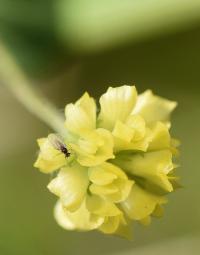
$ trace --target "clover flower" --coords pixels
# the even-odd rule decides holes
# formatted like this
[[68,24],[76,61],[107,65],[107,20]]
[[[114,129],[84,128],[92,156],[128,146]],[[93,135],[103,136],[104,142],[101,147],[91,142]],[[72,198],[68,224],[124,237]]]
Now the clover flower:
[[[149,90],[138,96],[135,86],[123,86],[115,88],[110,87],[100,98],[100,111],[98,115],[95,100],[86,93],[74,104],[68,104],[65,109],[65,119],[66,136],[61,139],[54,135],[54,142],[50,137],[38,139],[38,144],[40,148],[40,152],[34,166],[44,173],[50,173],[57,171],[56,177],[52,179],[47,188],[59,198],[54,211],[55,218],[59,225],[66,229],[71,230],[87,231],[95,229],[107,234],[114,234],[129,238],[131,234],[131,221],[137,221],[145,225],[149,224],[152,217],[160,217],[164,211],[162,205],[167,202],[166,195],[174,190],[177,186],[177,178],[174,174],[175,165],[171,159],[178,154],[177,141],[170,136],[170,115],[176,106],[176,103],[155,95]],[[65,154],[55,143],[64,145],[69,154]]]

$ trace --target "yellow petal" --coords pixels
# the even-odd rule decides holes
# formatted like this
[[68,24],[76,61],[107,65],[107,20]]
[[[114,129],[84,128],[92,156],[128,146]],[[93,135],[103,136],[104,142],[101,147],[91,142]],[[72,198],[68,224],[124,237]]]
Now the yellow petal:
[[90,188],[90,192],[97,195],[101,195],[104,196],[118,192],[118,187],[113,184],[110,184],[102,186],[97,185],[93,184],[91,184],[89,190]]
[[121,219],[122,216],[121,215],[117,215],[117,216],[110,217],[106,217],[103,224],[99,227],[99,230],[104,233],[107,234],[112,234],[116,232],[119,226]]
[[73,164],[72,166],[65,166],[67,167],[61,169],[57,177],[56,177],[49,183],[48,188],[49,190],[57,196],[60,197],[62,203],[65,208],[71,211],[75,211],[78,207],[79,208],[86,194],[87,189],[89,184],[89,181],[87,173],[87,169],[77,164]]
[[98,120],[99,124],[99,126],[108,129],[112,131],[113,128],[117,120],[124,122],[128,116],[131,112],[136,102],[137,94],[135,86],[125,86],[127,85],[115,88],[109,87],[109,88],[106,93],[101,96],[100,101],[101,109]]
[[98,185],[106,185],[112,183],[116,178],[117,180],[117,175],[109,171],[105,171],[107,170],[103,168],[101,163],[101,165],[94,167],[92,167],[90,168],[88,173],[90,181],[95,184]]
[[121,205],[123,209],[130,218],[136,220],[141,220],[145,218],[150,215],[154,210],[157,204],[162,204],[166,202],[166,200],[164,197],[155,195],[143,189],[139,186],[137,184],[133,185],[133,186],[128,198],[123,203],[122,201]]
[[70,144],[71,147],[77,155],[77,160],[81,165],[86,166],[95,166],[100,164],[109,159],[114,158],[113,151],[113,139],[111,133],[105,129],[99,128],[94,131],[90,134],[88,134],[85,138],[88,142],[83,143],[82,141],[81,146],[76,144]]
[[148,147],[149,143],[152,139],[152,133],[150,129],[146,127],[145,122],[143,118],[137,115],[130,115],[127,119],[125,123],[123,123],[119,121],[117,121],[113,131],[112,133],[114,137],[114,149],[115,153],[125,150],[137,150],[146,151]]
[[161,122],[157,122],[153,125],[152,130],[152,140],[149,144],[148,150],[158,150],[170,148],[170,143],[171,139],[170,136],[169,131],[166,125]]
[[173,111],[177,104],[177,103],[155,95],[149,90],[148,90],[138,96],[138,99],[135,107],[133,111],[134,114],[138,114],[142,116],[148,124],[155,121],[161,121],[166,122],[170,119],[170,115],[172,111]]
[[[94,167],[90,167],[89,170],[89,177],[92,182],[98,185],[105,185],[110,183],[116,179],[118,178],[127,179],[127,177],[125,173],[118,167],[113,164],[106,162]],[[102,176],[104,178],[105,175],[106,180],[104,180],[101,181]]]
[[173,189],[172,185],[168,179],[167,174],[172,170],[174,166],[172,162],[172,155],[170,151],[171,150],[164,150],[160,151],[157,151],[142,153],[122,155],[118,156],[113,162],[120,166],[123,169],[133,175],[134,180],[134,176],[139,177],[141,177],[151,183],[163,189],[168,192],[171,192]]
[[130,192],[132,187],[135,182],[132,180],[116,179],[118,180],[116,180],[112,183],[118,188],[118,192],[111,194],[108,195],[107,198],[108,199],[113,202],[118,203],[124,201],[128,196]]
[[82,203],[79,209],[74,212],[69,212],[63,208],[61,201],[57,201],[55,208],[54,213],[55,218],[58,224],[65,229],[70,230],[88,231],[90,230],[97,229],[104,221],[104,217],[103,217],[96,215],[92,215],[87,209],[85,205],[85,202]]
[[89,131],[94,130],[96,126],[96,107],[94,99],[91,97],[86,93],[74,104],[68,104],[65,109],[65,114],[66,118],[65,125],[68,130],[74,134],[79,135],[79,136],[88,132]]
[[67,161],[64,154],[54,148],[53,147],[50,143],[47,138],[42,138],[37,140],[38,144],[40,148],[40,152],[38,157],[35,163],[34,162],[34,167],[39,168],[39,170],[45,173],[50,173],[60,168],[65,165],[66,165]]
[[145,136],[146,128],[145,122],[143,118],[141,116],[137,115],[131,115],[127,118],[126,123],[126,125],[133,129],[134,131],[134,138],[133,136],[134,141],[137,141],[141,139]]
[[121,139],[122,140],[129,143],[133,139],[135,131],[134,130],[134,129],[125,124],[124,125],[121,121],[117,121],[115,125],[114,129],[112,133],[113,135],[114,136]]
[[134,182],[128,179],[124,172],[118,167],[110,163],[106,162],[104,162],[104,163],[100,165],[95,167],[91,167],[89,170],[89,178],[94,183],[90,185],[90,189],[91,193],[101,196],[102,196],[111,202],[113,202],[117,203],[122,201],[127,198],[128,195]]
[[86,201],[86,206],[89,211],[94,214],[105,217],[108,216],[114,216],[121,215],[122,213],[118,207],[113,203],[106,200],[96,195],[88,195]]
[[114,152],[117,153],[121,151],[126,151],[130,150],[135,151],[143,151],[143,152],[147,151],[149,144],[149,143],[152,139],[152,137],[151,133],[149,129],[146,129],[146,131],[145,136],[140,140],[136,141],[135,142],[133,137],[133,140],[130,142],[126,142],[128,141],[123,140],[120,138],[114,136]]

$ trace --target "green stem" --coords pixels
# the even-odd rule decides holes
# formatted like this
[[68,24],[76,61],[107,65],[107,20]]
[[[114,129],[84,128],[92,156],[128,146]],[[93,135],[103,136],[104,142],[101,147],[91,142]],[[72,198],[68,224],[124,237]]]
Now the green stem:
[[13,94],[28,110],[48,125],[54,130],[64,136],[66,136],[66,131],[64,128],[64,120],[62,116],[58,111],[55,106],[51,103],[38,91],[31,85],[22,71],[2,43],[0,41],[0,80]]

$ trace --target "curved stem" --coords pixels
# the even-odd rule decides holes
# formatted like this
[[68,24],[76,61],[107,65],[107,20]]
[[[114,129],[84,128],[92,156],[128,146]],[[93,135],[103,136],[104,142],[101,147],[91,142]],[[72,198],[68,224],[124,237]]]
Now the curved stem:
[[64,129],[64,120],[62,116],[53,104],[49,102],[47,98],[46,98],[38,91],[31,85],[24,74],[2,43],[0,43],[0,80],[14,95],[28,110],[48,125],[57,132],[66,137],[66,129]]

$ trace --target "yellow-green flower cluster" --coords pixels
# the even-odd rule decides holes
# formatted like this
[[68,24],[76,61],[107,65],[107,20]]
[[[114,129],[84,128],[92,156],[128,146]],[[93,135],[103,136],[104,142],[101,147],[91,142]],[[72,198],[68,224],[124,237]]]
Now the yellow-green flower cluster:
[[173,156],[177,155],[177,140],[170,138],[170,113],[176,108],[176,103],[154,95],[150,90],[138,95],[135,86],[123,86],[115,88],[110,87],[100,98],[100,111],[97,115],[97,107],[93,98],[86,93],[74,104],[68,104],[65,109],[65,119],[66,137],[63,137],[64,144],[70,153],[69,158],[47,138],[38,139],[40,150],[35,166],[45,173],[51,173],[57,170],[57,176],[48,183],[48,189],[59,198],[54,211],[55,217],[59,225],[69,230],[87,231],[96,229],[107,234],[115,234],[126,237],[130,236],[131,221],[137,221],[146,225],[150,223],[152,216],[158,217],[162,215],[162,205],[167,202],[166,195],[175,189],[177,177],[172,174],[176,166],[172,161]]

